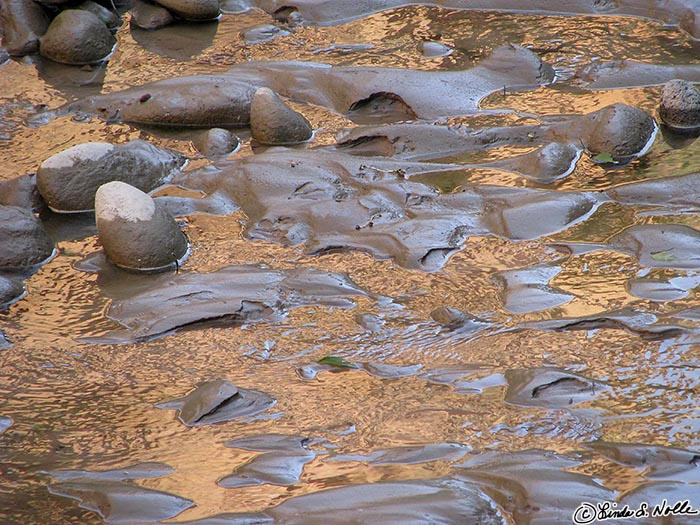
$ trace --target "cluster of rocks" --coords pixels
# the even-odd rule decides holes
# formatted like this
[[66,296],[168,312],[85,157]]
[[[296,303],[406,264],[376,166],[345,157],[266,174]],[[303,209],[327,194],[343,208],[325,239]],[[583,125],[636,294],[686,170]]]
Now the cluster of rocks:
[[163,184],[185,164],[185,158],[179,154],[159,148],[140,140],[125,144],[87,143],[72,147],[47,159],[40,165],[36,177],[24,177],[0,183],[0,310],[24,296],[23,281],[55,254],[54,244],[35,212],[45,205],[58,213],[95,212],[98,233],[106,255],[116,266],[135,271],[159,271],[177,267],[188,252],[188,242],[175,220],[146,193]]
[[111,0],[87,0],[77,5],[65,0],[9,0],[0,4],[0,20],[4,29],[4,46],[11,56],[22,56],[38,52],[43,56],[56,62],[73,65],[85,65],[100,62],[110,55],[117,43],[113,33],[122,24],[118,8]]

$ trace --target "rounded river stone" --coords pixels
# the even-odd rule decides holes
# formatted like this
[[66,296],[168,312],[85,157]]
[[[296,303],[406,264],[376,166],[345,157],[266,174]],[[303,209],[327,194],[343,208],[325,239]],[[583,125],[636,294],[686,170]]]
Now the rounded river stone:
[[100,186],[95,197],[95,210],[98,235],[106,255],[112,263],[124,269],[136,271],[164,271],[175,267],[176,263],[186,255],[188,247],[187,239],[172,216],[149,196],[140,190],[126,183],[115,181]]
[[609,153],[615,161],[625,161],[644,152],[654,137],[657,129],[654,120],[643,110],[624,104],[617,103],[590,114],[591,123],[590,132],[587,143],[588,149],[594,155]]
[[53,20],[41,41],[40,50],[41,55],[57,62],[72,65],[82,65],[95,63],[104,59],[111,53],[116,41],[113,35],[99,17],[88,11],[73,9],[69,9],[62,12]]
[[686,80],[674,79],[665,84],[661,92],[661,97],[659,111],[659,115],[662,121],[668,126],[675,129],[684,130],[690,130],[700,127],[700,91],[692,84]]
[[14,206],[0,206],[0,269],[16,269],[35,265],[43,262],[51,256],[54,250],[54,246],[40,222],[34,215],[31,210]]

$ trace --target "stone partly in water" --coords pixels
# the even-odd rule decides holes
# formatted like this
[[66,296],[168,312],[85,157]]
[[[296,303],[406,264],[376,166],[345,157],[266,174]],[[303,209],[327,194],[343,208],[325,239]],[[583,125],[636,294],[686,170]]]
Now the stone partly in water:
[[586,116],[590,119],[588,134],[584,140],[590,153],[594,155],[609,154],[615,162],[625,162],[634,157],[642,155],[652,144],[656,135],[657,127],[653,119],[643,110],[623,104],[616,103]]
[[162,80],[103,95],[91,96],[63,106],[56,111],[56,115],[68,113],[93,114],[109,122],[121,121],[138,124],[162,127],[238,127],[247,126],[250,121],[250,109],[255,88],[249,84],[218,75],[195,75]]
[[193,140],[193,144],[198,151],[207,158],[215,158],[224,157],[232,153],[238,149],[240,143],[238,137],[229,131],[222,128],[212,128],[198,134]]
[[54,250],[53,243],[45,231],[42,225],[35,217],[31,210],[13,206],[0,206],[0,269],[17,269],[40,264],[50,257]]
[[177,153],[162,149],[140,140],[136,140],[124,145],[116,145],[100,142],[84,143],[65,150],[44,161],[39,168],[37,174],[37,185],[40,193],[53,211],[68,213],[93,210],[96,191],[101,185],[115,180],[125,182],[143,191],[150,191],[165,182],[171,174],[185,163],[184,157]]
[[4,181],[0,181],[0,205],[7,206],[16,206],[34,210],[39,210],[45,206],[36,186],[36,179],[34,175],[26,175]]
[[665,84],[661,92],[661,97],[659,111],[659,115],[661,119],[668,127],[679,130],[692,130],[700,128],[700,91],[692,84],[686,80],[674,79]]
[[95,206],[98,235],[107,256],[116,266],[133,271],[163,271],[175,268],[178,263],[187,253],[189,243],[173,218],[149,196],[138,189],[123,182],[116,181],[100,186],[95,197]]
[[270,88],[261,88],[256,91],[252,101],[250,123],[252,137],[261,144],[272,145],[280,145],[300,143],[309,140],[313,134],[313,129],[305,117],[288,106]]
[[8,276],[0,274],[0,312],[6,309],[9,305],[18,300],[21,299],[25,292],[24,288],[20,279],[15,277]]
[[94,14],[111,30],[115,30],[122,25],[122,21],[116,12],[90,0],[86,0],[78,6],[78,9],[90,12]]
[[157,3],[163,6],[179,17],[191,21],[196,21],[211,20],[217,18],[220,14],[219,4],[217,0],[159,0]]
[[69,9],[60,13],[53,21],[41,41],[40,50],[41,55],[57,62],[72,65],[82,65],[96,63],[106,58],[112,51],[117,41],[107,27],[98,16],[88,11],[73,9]]
[[38,52],[40,44],[40,38],[46,31],[49,26],[49,18],[42,6],[32,0],[9,0],[3,2],[0,11],[0,25],[3,29],[3,37],[4,45],[11,56],[21,56]]

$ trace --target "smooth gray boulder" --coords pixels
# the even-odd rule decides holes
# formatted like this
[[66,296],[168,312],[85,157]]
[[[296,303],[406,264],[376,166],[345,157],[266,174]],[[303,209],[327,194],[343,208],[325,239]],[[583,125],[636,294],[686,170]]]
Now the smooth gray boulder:
[[237,150],[239,146],[239,141],[238,137],[229,131],[221,128],[213,128],[199,133],[193,140],[193,144],[198,151],[207,158],[218,158],[227,156]]
[[623,104],[616,103],[588,115],[589,134],[584,140],[589,151],[592,155],[609,154],[615,162],[625,162],[634,157],[642,155],[652,144],[656,135],[657,127],[653,119],[641,109]]
[[129,11],[131,15],[131,23],[143,29],[150,30],[158,29],[172,24],[175,20],[172,14],[164,7],[141,0],[134,0],[131,8]]
[[50,20],[45,10],[37,3],[32,0],[3,0],[0,4],[0,26],[3,30],[4,45],[11,56],[21,56],[37,52],[40,45],[40,38],[46,31],[49,26]]
[[185,158],[180,154],[157,147],[141,140],[136,140],[126,144],[117,145],[101,142],[93,142],[76,145],[45,160],[40,166],[37,172],[37,186],[41,195],[52,210],[61,213],[70,213],[94,210],[94,200],[96,191],[101,185],[115,180],[125,182],[143,191],[150,191],[167,181],[169,177],[185,163]]
[[250,124],[252,137],[261,144],[270,145],[285,145],[301,143],[310,139],[313,135],[313,129],[305,117],[285,104],[278,95],[268,88],[262,87],[255,92],[251,106]]
[[203,21],[215,19],[220,15],[220,10],[218,0],[158,0],[158,3],[179,17],[191,21]]
[[700,128],[700,91],[692,84],[686,80],[674,79],[666,83],[661,91],[659,113],[660,118],[668,127],[682,131]]
[[115,180],[101,186],[95,196],[95,209],[98,237],[109,260],[115,265],[128,270],[153,272],[175,269],[188,251],[188,240],[173,218],[149,196],[131,185]]
[[31,210],[14,206],[0,206],[0,269],[18,269],[39,264],[47,260],[54,253],[54,246],[40,222],[34,215]]
[[116,43],[116,39],[98,16],[88,11],[76,9],[68,9],[63,11],[53,20],[41,41],[40,48],[41,55],[57,62],[72,65],[84,65],[98,62],[106,58],[112,51]]

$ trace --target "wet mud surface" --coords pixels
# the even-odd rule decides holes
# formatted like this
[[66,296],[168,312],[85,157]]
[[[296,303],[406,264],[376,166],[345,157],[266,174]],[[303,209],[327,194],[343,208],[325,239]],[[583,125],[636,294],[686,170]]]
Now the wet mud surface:
[[[303,524],[567,524],[583,502],[639,506],[684,501],[700,510],[700,308],[700,156],[696,135],[674,133],[658,123],[660,87],[671,78],[700,81],[697,1],[535,2],[525,11],[512,2],[365,2],[225,1],[218,21],[179,24],[153,31],[122,25],[112,57],[100,67],[66,67],[32,55],[0,64],[0,205],[33,206],[33,176],[47,158],[86,141],[125,144],[138,139],[178,153],[190,161],[151,194],[175,217],[189,240],[189,256],[175,272],[132,274],[110,265],[97,238],[94,213],[40,213],[56,252],[40,266],[0,273],[0,509],[1,524],[189,523],[202,525]],[[314,138],[297,146],[264,147],[250,138],[250,106],[255,87],[269,86],[312,124]],[[206,157],[198,145],[209,126],[227,127],[241,144],[232,154]],[[678,515],[607,523],[700,523],[700,515]]]

